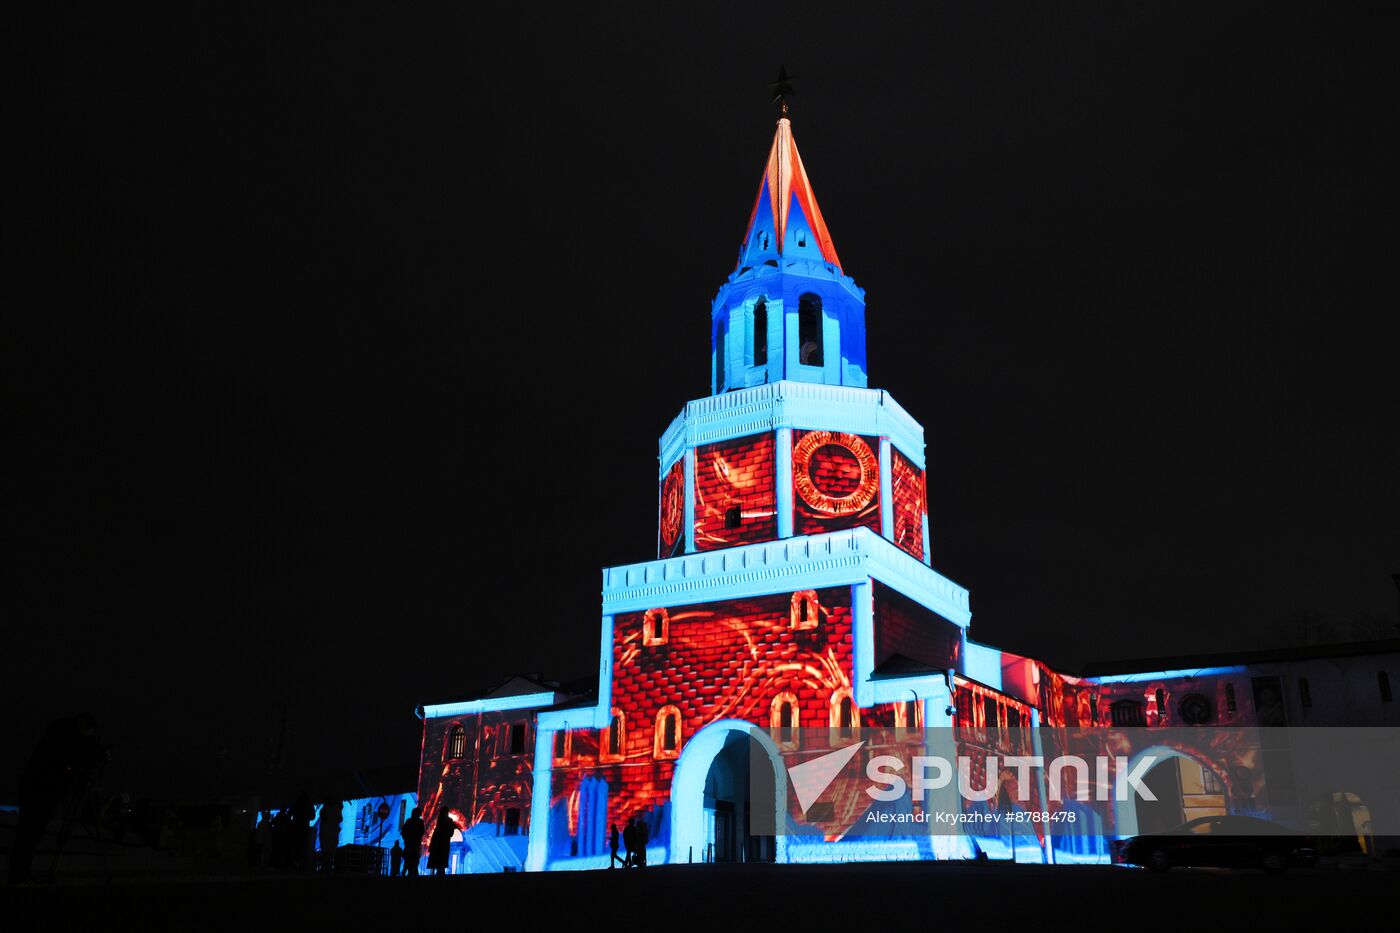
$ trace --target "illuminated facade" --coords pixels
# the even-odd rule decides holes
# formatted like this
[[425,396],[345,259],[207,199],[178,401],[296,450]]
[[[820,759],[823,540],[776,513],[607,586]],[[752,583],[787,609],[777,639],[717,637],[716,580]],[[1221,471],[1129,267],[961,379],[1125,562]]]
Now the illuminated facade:
[[[967,744],[994,742],[1022,727],[1095,725],[1142,714],[1144,726],[1165,717],[1194,716],[1198,722],[1253,713],[1246,675],[1231,689],[1228,672],[1168,672],[1136,679],[1067,677],[1032,659],[1002,652],[968,639],[969,593],[931,567],[923,428],[886,391],[868,387],[864,292],[843,269],[785,117],[778,124],[735,268],[712,301],[710,396],[688,402],[659,439],[656,559],[603,570],[598,680],[587,692],[519,678],[475,699],[425,706],[419,793],[428,827],[448,807],[471,851],[460,870],[591,868],[609,864],[608,829],[635,819],[647,824],[651,863],[753,860],[801,861],[968,857],[979,849],[993,857],[1049,861],[1102,860],[1103,847],[1071,840],[849,839],[825,835],[748,837],[744,781],[734,743],[757,725],[778,747],[793,728],[950,727]],[[1210,807],[1204,787],[1193,805]]]

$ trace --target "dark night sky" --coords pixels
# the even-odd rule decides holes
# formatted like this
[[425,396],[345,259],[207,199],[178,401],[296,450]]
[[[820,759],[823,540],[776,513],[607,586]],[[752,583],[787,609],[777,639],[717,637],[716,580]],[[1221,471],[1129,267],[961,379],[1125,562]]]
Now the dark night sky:
[[1335,635],[1372,635],[1395,618],[1400,525],[1395,244],[1394,24],[1353,4],[920,4],[898,13],[807,4],[617,10],[590,4],[568,15],[461,5],[439,15],[414,4],[204,4],[6,13],[3,378],[5,521],[2,801],[34,739],[50,717],[93,708],[117,750],[108,781],[139,793],[261,788],[279,708],[288,710],[292,741],[284,784],[417,758],[415,703],[477,688],[515,670],[581,676],[595,665],[599,567],[651,557],[656,507],[655,439],[684,401],[707,392],[708,302],[732,266],[773,128],[765,87],[781,61],[800,76],[793,128],[846,269],[868,292],[870,375],[927,426],[934,566],[972,591],[975,637],[1075,669],[1087,660],[1276,645],[1299,637],[1303,617]]

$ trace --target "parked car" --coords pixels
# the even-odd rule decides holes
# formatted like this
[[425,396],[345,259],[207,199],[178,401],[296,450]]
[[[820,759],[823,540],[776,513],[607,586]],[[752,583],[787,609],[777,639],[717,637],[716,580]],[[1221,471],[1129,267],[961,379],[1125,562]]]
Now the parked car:
[[1210,816],[1194,819],[1168,831],[1131,837],[1118,844],[1114,859],[1121,863],[1143,866],[1154,871],[1163,872],[1173,867],[1215,867],[1260,868],[1277,875],[1292,867],[1305,867],[1316,863],[1317,855],[1312,841],[1290,829],[1262,819],[1244,816]]

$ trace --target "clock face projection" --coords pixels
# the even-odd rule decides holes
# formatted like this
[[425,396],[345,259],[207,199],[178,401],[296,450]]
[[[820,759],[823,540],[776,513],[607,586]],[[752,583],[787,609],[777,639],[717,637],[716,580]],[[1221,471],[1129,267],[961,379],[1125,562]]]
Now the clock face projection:
[[879,460],[863,438],[849,433],[823,431],[813,431],[804,435],[794,447],[793,456],[794,485],[802,501],[814,512],[823,516],[846,516],[858,513],[870,505],[879,487]]
[[684,480],[682,463],[677,462],[668,473],[662,487],[660,510],[660,534],[664,553],[669,556],[674,548],[680,533],[684,516]]

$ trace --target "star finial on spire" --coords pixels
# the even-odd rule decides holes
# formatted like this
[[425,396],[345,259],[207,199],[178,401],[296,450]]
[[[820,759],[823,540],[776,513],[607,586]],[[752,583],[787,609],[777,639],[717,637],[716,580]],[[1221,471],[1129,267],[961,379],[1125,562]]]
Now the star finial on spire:
[[788,104],[787,97],[795,95],[793,84],[797,76],[789,76],[784,65],[780,65],[780,70],[776,80],[769,85],[772,92],[771,102],[780,104],[780,118],[788,118]]

